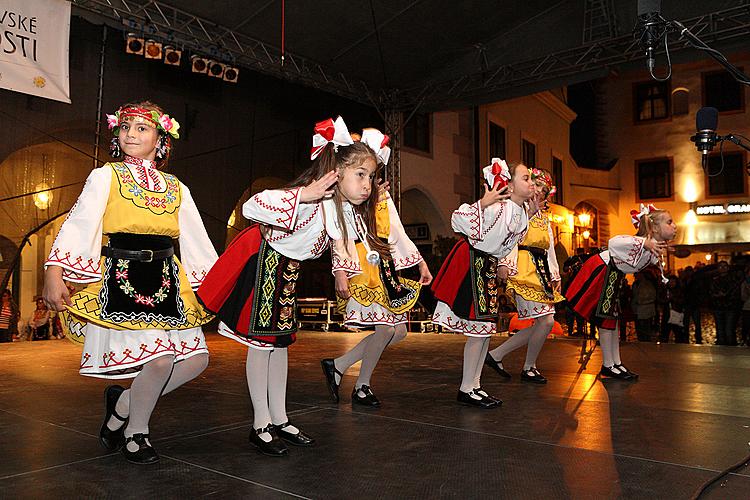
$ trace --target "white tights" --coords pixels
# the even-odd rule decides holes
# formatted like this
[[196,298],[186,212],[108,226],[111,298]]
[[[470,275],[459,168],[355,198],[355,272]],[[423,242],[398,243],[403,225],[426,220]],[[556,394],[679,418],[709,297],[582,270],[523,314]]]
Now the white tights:
[[[342,374],[346,372],[352,365],[361,360],[361,365],[359,375],[355,384],[355,388],[370,384],[371,377],[380,358],[386,347],[396,344],[405,338],[407,333],[407,329],[405,324],[400,324],[395,326],[377,325],[374,332],[361,340],[356,346],[346,353],[334,360],[335,367]],[[338,374],[336,374],[337,383],[341,381]]]
[[527,344],[527,351],[523,369],[525,371],[535,367],[537,358],[547,337],[551,331],[554,324],[554,316],[551,314],[540,317],[534,319],[534,325],[519,331],[498,347],[489,352],[494,360],[501,363],[506,355],[516,349]]

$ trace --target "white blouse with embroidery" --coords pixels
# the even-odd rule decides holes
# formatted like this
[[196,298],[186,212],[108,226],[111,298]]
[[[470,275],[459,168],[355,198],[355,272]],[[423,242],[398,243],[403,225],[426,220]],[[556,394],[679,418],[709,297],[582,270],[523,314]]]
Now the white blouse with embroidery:
[[[109,163],[90,172],[81,194],[71,209],[54,242],[45,267],[56,266],[63,268],[63,276],[65,280],[81,283],[92,283],[102,279],[100,266],[104,215],[110,193],[113,172]],[[218,257],[216,252],[207,234],[200,215],[188,188],[180,182],[181,196],[181,203],[178,211],[180,260],[193,289],[197,289]],[[164,183],[163,174],[152,168],[125,163],[138,184],[147,189],[154,186],[155,179],[160,179]]]
[[607,266],[612,259],[615,266],[621,271],[626,274],[632,274],[640,271],[651,265],[657,265],[662,271],[662,281],[667,281],[663,274],[663,268],[661,260],[644,247],[645,238],[636,236],[622,235],[618,235],[610,239],[608,245],[608,249],[598,254]]
[[[416,246],[410,239],[406,233],[394,203],[389,193],[385,193],[388,211],[389,227],[388,242],[390,246],[390,252],[396,271],[418,265],[423,259]],[[343,204],[349,239],[345,241],[329,232],[333,240],[332,247],[332,272],[340,270],[346,271],[348,279],[363,272],[354,241],[356,233],[353,227],[354,213],[352,205],[348,203]],[[330,218],[326,218],[330,227]]]
[[286,257],[297,260],[307,260],[319,257],[328,247],[329,240],[326,232],[321,202],[305,203],[300,202],[301,187],[287,189],[273,190],[266,190],[256,194],[243,204],[242,212],[244,217],[267,226],[268,230],[264,235],[265,240],[269,243],[271,247]]
[[508,255],[524,236],[528,227],[528,216],[524,206],[520,206],[508,199],[485,208],[481,208],[481,200],[471,204],[462,204],[452,215],[451,220],[453,231],[467,236],[471,246],[475,248],[498,258],[502,258]]

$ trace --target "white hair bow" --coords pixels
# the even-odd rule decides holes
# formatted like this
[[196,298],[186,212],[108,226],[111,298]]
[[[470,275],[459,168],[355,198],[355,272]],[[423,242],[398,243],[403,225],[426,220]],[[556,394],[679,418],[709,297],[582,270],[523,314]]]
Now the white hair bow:
[[316,123],[314,131],[313,142],[313,146],[311,150],[311,161],[318,157],[330,141],[333,142],[336,147],[341,146],[348,146],[354,143],[346,125],[340,115],[335,121],[332,118]]
[[384,165],[387,165],[390,157],[391,151],[390,147],[386,145],[390,142],[390,136],[383,134],[380,130],[373,128],[366,128],[362,130],[361,138],[361,142],[367,145],[373,150]]
[[511,175],[506,162],[499,158],[492,158],[492,164],[483,168],[483,174],[487,183],[492,189],[496,189],[498,187],[504,187],[511,179]]

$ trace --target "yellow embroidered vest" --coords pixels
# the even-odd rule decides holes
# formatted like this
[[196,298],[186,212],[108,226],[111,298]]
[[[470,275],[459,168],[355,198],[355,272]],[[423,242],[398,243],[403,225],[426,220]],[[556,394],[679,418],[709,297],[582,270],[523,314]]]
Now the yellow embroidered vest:
[[110,163],[112,170],[112,179],[108,201],[103,220],[103,234],[124,233],[165,235],[176,239],[179,235],[178,209],[181,203],[181,194],[180,183],[175,176],[152,169],[151,175],[159,180],[158,190],[152,191],[138,183],[130,169],[124,163]]

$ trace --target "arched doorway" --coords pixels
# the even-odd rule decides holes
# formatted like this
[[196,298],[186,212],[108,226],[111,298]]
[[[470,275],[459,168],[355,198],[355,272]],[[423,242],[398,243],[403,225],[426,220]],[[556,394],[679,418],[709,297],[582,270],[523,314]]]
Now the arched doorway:
[[575,232],[573,236],[573,246],[576,251],[582,248],[586,251],[590,248],[595,248],[606,246],[610,237],[610,231],[609,210],[606,203],[600,200],[595,200],[590,199],[581,201],[575,205],[574,212],[575,216],[574,220]]

